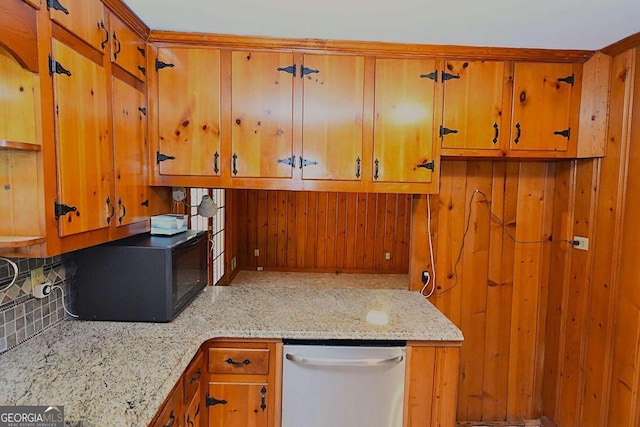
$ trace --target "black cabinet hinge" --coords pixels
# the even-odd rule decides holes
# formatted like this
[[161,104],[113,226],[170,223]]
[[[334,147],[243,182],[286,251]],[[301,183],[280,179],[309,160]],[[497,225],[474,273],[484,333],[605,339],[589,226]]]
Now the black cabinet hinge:
[[297,73],[296,63],[292,65],[287,67],[281,67],[277,68],[277,71],[285,72],[293,75],[293,77],[296,77]]
[[63,216],[71,212],[74,212],[78,209],[74,206],[70,206],[65,204],[58,203],[57,200],[54,200],[54,210],[55,218],[57,219],[61,216]]
[[554,131],[553,134],[556,135],[558,135],[567,138],[568,141],[570,138],[571,133],[571,129],[569,128],[561,131]]
[[156,160],[157,164],[158,164],[163,161],[170,160],[175,160],[175,156],[166,155],[157,151],[156,158]]
[[285,164],[291,166],[291,167],[295,167],[295,156],[296,158],[295,154],[294,156],[283,159],[279,159],[278,158],[277,163],[281,164]]
[[421,163],[415,166],[418,168],[424,168],[433,172],[435,169],[435,163],[433,160],[429,162],[425,160]]
[[438,73],[439,72],[435,71],[427,74],[422,74],[418,77],[422,78],[425,78],[433,80],[436,82],[438,81]]
[[301,66],[301,78],[308,74],[314,74],[319,73],[319,70],[315,70],[307,67]]
[[574,85],[574,81],[575,79],[574,74],[570,74],[572,75],[566,77],[560,78],[557,79],[558,82],[563,82],[571,85],[572,86]]
[[142,47],[138,46],[137,49],[142,56],[145,57],[146,57],[146,51],[144,47]]
[[139,107],[138,110],[145,116],[147,116],[147,108],[145,107]]
[[51,75],[55,73],[56,74],[63,74],[68,76],[72,75],[70,71],[66,69],[50,55],[49,56],[49,74]]
[[139,71],[140,71],[143,76],[146,76],[146,68],[141,66],[139,66],[137,67]]
[[156,71],[157,71],[164,68],[172,68],[176,65],[170,63],[166,63],[156,59],[155,66]]
[[142,203],[141,201],[141,206],[149,207],[149,200],[148,199],[144,200]]
[[62,11],[64,14],[69,15],[69,11],[61,4],[60,4],[59,0],[47,0],[47,8],[48,10],[52,8],[55,10]]
[[300,156],[299,163],[299,168],[301,169],[304,167],[318,164],[318,162],[313,160],[304,159],[301,157]]
[[441,125],[440,124],[439,135],[441,137],[442,137],[449,134],[457,134],[458,132],[458,130],[452,129],[447,128]]
[[223,399],[217,399],[214,397],[210,397],[208,393],[207,393],[205,397],[205,403],[207,407],[212,406],[218,405],[219,404],[223,405],[227,404],[227,401]]
[[453,79],[459,79],[461,78],[460,75],[456,75],[442,71],[441,74],[441,78],[442,82],[444,82]]

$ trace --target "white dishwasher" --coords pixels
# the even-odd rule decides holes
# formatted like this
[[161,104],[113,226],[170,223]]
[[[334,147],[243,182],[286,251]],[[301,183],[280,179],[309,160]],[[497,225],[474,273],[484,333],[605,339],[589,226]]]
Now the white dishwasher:
[[313,341],[285,340],[283,368],[282,427],[402,427],[405,366],[405,342],[391,341]]

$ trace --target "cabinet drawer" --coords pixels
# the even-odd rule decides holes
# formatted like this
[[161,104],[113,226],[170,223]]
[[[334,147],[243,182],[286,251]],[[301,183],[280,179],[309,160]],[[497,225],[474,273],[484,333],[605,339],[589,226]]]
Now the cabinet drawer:
[[190,402],[194,394],[198,389],[202,375],[203,366],[202,359],[203,359],[202,352],[199,352],[185,372],[184,377],[184,395],[185,403]]
[[269,349],[251,349],[229,348],[209,348],[209,356],[208,369],[210,374],[260,374],[265,375],[269,373]]
[[182,388],[177,385],[167,399],[158,416],[150,426],[153,427],[161,427],[170,425],[177,426],[181,425],[183,415],[182,406],[183,395],[182,394]]

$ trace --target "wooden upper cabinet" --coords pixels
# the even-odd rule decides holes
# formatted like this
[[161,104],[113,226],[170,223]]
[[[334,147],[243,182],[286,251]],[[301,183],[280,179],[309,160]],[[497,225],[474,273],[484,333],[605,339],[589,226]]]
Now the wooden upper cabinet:
[[126,225],[145,220],[149,218],[148,209],[148,193],[147,178],[148,170],[146,134],[146,104],[144,94],[133,87],[116,78],[112,78],[113,82],[113,122],[116,194],[115,199],[117,209],[116,218],[116,226]]
[[504,62],[484,61],[446,61],[444,69],[440,74],[440,80],[443,85],[443,116],[442,123],[438,131],[441,138],[441,145],[442,149],[494,150],[499,151],[501,147],[500,141],[502,134],[509,134],[509,123],[502,125],[503,110],[504,88],[509,82]]
[[302,179],[315,179],[361,181],[361,167],[363,144],[364,82],[364,57],[358,56],[324,55],[306,54],[299,72],[303,82],[302,156],[297,161],[298,167],[302,166]]
[[513,103],[511,137],[509,149],[520,151],[568,151],[569,141],[574,141],[571,134],[571,112],[572,90],[577,76],[574,64],[554,63],[516,63],[514,70]]
[[435,164],[433,147],[434,135],[434,101],[436,81],[426,77],[436,69],[435,60],[403,59],[378,59],[376,60],[373,175],[375,182],[431,182]]
[[53,74],[55,113],[58,183],[60,209],[57,213],[59,217],[60,236],[64,236],[107,227],[115,214],[116,207],[109,193],[112,183],[113,172],[111,154],[111,141],[107,113],[107,82],[104,68],[65,45],[54,39],[52,43],[52,57],[57,63],[55,68],[59,71]]
[[219,157],[220,151],[220,51],[216,49],[175,47],[158,48],[156,64],[158,96],[159,150],[157,154],[160,175],[200,175],[211,176],[219,175],[222,164]]
[[99,51],[104,51],[109,40],[109,34],[105,19],[105,10],[101,0],[47,0],[47,5],[52,20],[72,33],[79,38]]
[[124,23],[113,14],[109,12],[110,44],[111,42],[111,61],[119,66],[141,81],[145,81],[146,77],[146,48],[145,41]]
[[238,51],[232,53],[232,88],[231,92],[232,102],[231,122],[232,132],[231,136],[232,146],[232,176],[243,177],[257,177],[288,178],[292,177],[294,157],[293,150],[293,92],[294,72],[297,68],[293,62],[293,54],[289,52],[260,52]]

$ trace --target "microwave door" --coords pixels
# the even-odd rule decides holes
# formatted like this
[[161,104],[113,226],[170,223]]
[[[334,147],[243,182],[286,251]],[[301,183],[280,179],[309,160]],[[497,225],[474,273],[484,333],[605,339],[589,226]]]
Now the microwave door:
[[207,257],[208,253],[207,246],[207,234],[203,233],[185,243],[174,250],[172,254],[173,259],[172,262],[173,269],[172,273],[174,277],[172,290],[173,294],[174,309],[174,313],[178,312],[190,301],[194,294],[198,293],[207,283]]

